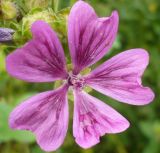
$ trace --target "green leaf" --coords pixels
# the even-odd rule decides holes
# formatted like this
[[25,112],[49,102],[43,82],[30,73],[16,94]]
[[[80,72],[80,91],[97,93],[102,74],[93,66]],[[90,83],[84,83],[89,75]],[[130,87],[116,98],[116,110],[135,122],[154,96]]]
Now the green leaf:
[[0,142],[12,141],[13,140],[17,141],[30,143],[35,141],[35,139],[33,135],[34,134],[30,134],[32,133],[28,131],[15,131],[9,128],[8,123],[8,119],[9,115],[12,110],[12,107],[3,102],[1,102],[0,105]]

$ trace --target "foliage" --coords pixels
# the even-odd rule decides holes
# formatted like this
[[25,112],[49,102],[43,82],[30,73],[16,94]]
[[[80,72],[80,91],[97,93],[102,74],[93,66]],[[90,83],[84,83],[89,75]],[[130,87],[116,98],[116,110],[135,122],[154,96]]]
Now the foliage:
[[[151,87],[156,92],[156,97],[153,103],[147,106],[138,107],[121,104],[112,99],[92,90],[92,94],[115,108],[131,122],[131,127],[123,133],[114,135],[107,135],[102,138],[101,143],[91,149],[85,150],[82,149],[75,144],[72,134],[72,127],[70,122],[69,132],[64,144],[60,149],[55,152],[60,153],[68,152],[73,153],[152,153],[160,153],[160,105],[160,70],[159,68],[160,62],[160,5],[159,0],[136,0],[132,1],[128,0],[88,0],[98,13],[101,16],[111,15],[111,11],[115,9],[119,11],[120,18],[119,31],[117,39],[110,53],[105,56],[98,64],[101,63],[110,57],[124,50],[132,48],[144,48],[150,52],[150,63],[147,70],[145,72],[143,79],[144,84]],[[21,46],[32,37],[29,29],[33,21],[40,19],[44,20],[50,24],[57,33],[63,44],[66,56],[69,57],[67,42],[67,18],[71,5],[77,0],[64,0],[66,1],[58,0],[38,0],[34,1],[22,0],[8,0],[3,2],[11,3],[10,5],[6,5],[0,13],[0,27],[8,27],[13,28],[16,32],[14,35],[14,42],[6,45],[0,45],[0,153],[44,153],[37,145],[35,142],[34,136],[28,132],[18,131],[12,131],[8,126],[8,117],[10,112],[18,103],[35,94],[36,93],[52,89],[54,84],[45,83],[45,84],[32,84],[17,80],[8,75],[5,69],[5,57],[16,48]],[[10,7],[12,7],[11,11],[15,13],[4,14],[5,10]],[[71,104],[70,111],[70,117],[72,120],[72,102],[69,103]],[[67,62],[70,64],[70,58]]]

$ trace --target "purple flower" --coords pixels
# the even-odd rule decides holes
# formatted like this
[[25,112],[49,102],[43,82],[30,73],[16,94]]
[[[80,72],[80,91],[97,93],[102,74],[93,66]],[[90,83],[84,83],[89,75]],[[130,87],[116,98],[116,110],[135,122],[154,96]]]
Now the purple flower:
[[102,18],[98,18],[93,9],[86,3],[82,1],[78,1],[72,8],[69,16],[68,25],[68,38],[71,57],[74,67],[72,73],[67,72],[66,67],[66,62],[63,49],[55,33],[49,25],[42,21],[36,21],[32,26],[31,30],[33,35],[33,39],[27,43],[21,48],[16,50],[7,57],[7,71],[13,76],[19,79],[30,82],[52,82],[56,80],[64,80],[64,84],[58,89],[41,93],[27,100],[21,104],[11,113],[9,123],[11,128],[22,130],[29,130],[35,133],[38,143],[43,150],[50,151],[56,150],[63,143],[68,127],[68,109],[67,92],[70,86],[72,87],[74,96],[74,107],[73,130],[73,134],[77,143],[84,148],[88,148],[98,143],[101,135],[102,136],[109,133],[118,133],[126,130],[129,126],[129,122],[122,116],[112,108],[96,98],[83,91],[83,90],[87,85],[98,91],[121,102],[136,105],[144,105],[149,103],[154,99],[154,94],[150,88],[141,86],[141,77],[148,64],[149,58],[148,53],[143,49],[132,49],[119,54],[104,63],[87,75],[81,77],[80,73],[83,69],[92,65],[102,58],[110,49],[115,39],[118,27],[118,14],[115,10],[110,17]]
[[14,30],[7,28],[0,28],[0,43],[8,42],[12,40],[12,36],[14,32]]

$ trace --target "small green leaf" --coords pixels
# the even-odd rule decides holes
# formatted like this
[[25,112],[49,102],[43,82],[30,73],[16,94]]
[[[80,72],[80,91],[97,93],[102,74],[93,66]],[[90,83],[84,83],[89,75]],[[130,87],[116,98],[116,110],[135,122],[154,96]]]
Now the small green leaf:
[[32,133],[28,131],[15,131],[9,128],[8,122],[8,118],[11,111],[12,111],[12,107],[3,102],[1,102],[0,105],[0,142],[4,142],[14,140],[22,142],[29,142],[27,143],[34,142],[35,140],[35,139]]

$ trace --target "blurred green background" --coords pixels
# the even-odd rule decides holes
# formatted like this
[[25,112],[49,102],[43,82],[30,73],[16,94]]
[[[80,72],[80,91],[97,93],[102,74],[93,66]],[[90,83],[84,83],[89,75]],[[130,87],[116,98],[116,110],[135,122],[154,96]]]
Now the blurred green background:
[[[150,104],[146,106],[135,106],[119,103],[112,99],[94,91],[90,92],[92,94],[108,104],[112,106],[129,120],[131,124],[130,128],[126,131],[120,134],[102,136],[100,143],[91,149],[85,150],[82,149],[76,144],[72,135],[72,115],[70,115],[70,121],[68,133],[64,143],[55,153],[160,153],[160,74],[160,0],[87,0],[95,9],[99,16],[109,16],[114,9],[119,11],[120,20],[118,36],[109,54],[106,55],[98,64],[99,64],[114,55],[128,49],[135,48],[143,48],[149,51],[150,57],[150,63],[143,77],[143,84],[152,88],[156,95],[155,100]],[[8,54],[31,38],[29,28],[33,21],[38,19],[42,19],[49,23],[58,34],[63,44],[68,61],[66,62],[70,63],[67,42],[67,33],[66,29],[67,17],[71,6],[74,4],[75,0],[0,0],[0,27],[8,27],[13,28],[16,32],[14,35],[14,42],[6,45],[0,45],[0,153],[44,153],[35,142],[35,138],[30,132],[18,131],[12,131],[8,126],[8,117],[10,112],[16,105],[32,95],[44,91],[53,89],[54,84],[48,83],[28,83],[15,79],[8,75],[5,69],[5,58]],[[70,106],[70,114],[72,114],[73,102],[69,102]]]

